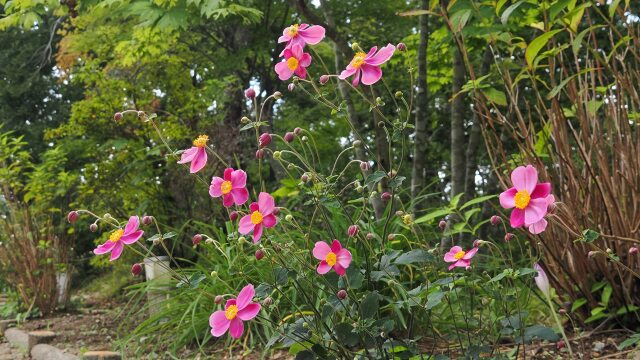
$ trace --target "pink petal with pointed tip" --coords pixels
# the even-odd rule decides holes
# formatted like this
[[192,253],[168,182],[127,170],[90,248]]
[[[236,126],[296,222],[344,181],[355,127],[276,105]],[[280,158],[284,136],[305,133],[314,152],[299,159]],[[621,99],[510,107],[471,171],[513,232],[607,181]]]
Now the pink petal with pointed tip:
[[256,317],[259,312],[261,308],[261,305],[256,303],[251,303],[241,310],[239,310],[237,314],[238,318],[239,318],[244,321],[248,321],[251,320]]
[[115,244],[114,242],[108,241],[103,244],[98,246],[93,252],[97,255],[102,255],[107,253],[111,251]]
[[305,29],[299,28],[298,31],[298,36],[304,40],[307,44],[314,45],[320,42],[325,36],[325,30],[322,26],[318,25],[314,25]]
[[465,260],[469,260],[473,258],[475,256],[479,249],[478,247],[475,247],[473,248],[467,252],[465,254],[462,259]]
[[350,76],[351,76],[356,73],[357,69],[348,67],[345,71],[344,69],[339,76],[339,79],[343,80]]
[[360,78],[362,73],[361,69],[358,69],[355,73],[355,75],[352,81],[352,86],[356,87],[358,86],[360,82]]
[[236,299],[236,305],[240,311],[241,310],[244,309],[252,300],[255,295],[255,292],[254,287],[252,284],[248,284],[241,290]]
[[367,54],[366,53],[365,60],[368,60],[372,58],[376,52],[378,48],[377,46],[373,46]]
[[137,216],[131,216],[128,221],[125,227],[123,235],[126,235],[131,233],[137,230],[139,226],[139,217]]
[[337,254],[342,248],[341,244],[340,243],[337,239],[334,239],[331,245],[331,251]]
[[191,162],[196,155],[197,153],[198,147],[190,147],[192,148],[186,150],[182,153],[181,158],[178,162],[180,164]]
[[263,228],[262,224],[256,224],[253,231],[253,243],[258,243],[263,233]]

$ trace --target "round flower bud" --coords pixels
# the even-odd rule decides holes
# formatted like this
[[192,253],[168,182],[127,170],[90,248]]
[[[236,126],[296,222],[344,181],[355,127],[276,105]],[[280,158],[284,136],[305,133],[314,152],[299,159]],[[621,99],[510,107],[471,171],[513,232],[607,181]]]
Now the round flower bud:
[[391,241],[395,240],[396,234],[389,234],[387,237],[388,240]]
[[564,340],[558,340],[556,344],[556,348],[559,350],[565,347],[565,343]]
[[376,100],[376,105],[380,106],[384,105],[384,102],[381,97],[377,97]]
[[281,152],[279,151],[275,151],[273,154],[273,158],[277,160],[281,159]]
[[397,175],[397,171],[393,170],[392,170],[388,172],[387,175],[388,177],[392,178],[396,176]]
[[496,215],[492,215],[490,219],[490,223],[495,226],[496,225],[500,222],[500,217]]
[[254,89],[253,88],[249,88],[245,90],[245,96],[250,99],[254,99],[256,95],[256,93]]
[[342,289],[337,292],[337,297],[341,300],[345,299],[347,297],[347,293],[346,290]]
[[70,211],[67,216],[67,221],[70,223],[75,223],[77,220],[79,216],[78,212],[76,211]]
[[282,93],[278,91],[274,92],[273,96],[276,100],[281,98],[282,97]]
[[221,304],[224,300],[224,297],[221,295],[217,295],[215,298],[214,302],[217,304]]
[[597,253],[596,251],[589,251],[587,255],[589,259],[590,258],[593,258]]
[[560,308],[558,311],[560,315],[565,315],[567,312],[567,310],[563,308]]
[[103,216],[104,219],[111,219],[112,217],[110,213],[105,213]]
[[465,269],[467,271],[471,271],[472,269],[472,267],[470,266],[466,266]]
[[401,91],[396,91],[395,94],[394,93],[396,99],[400,99],[403,98],[403,92]]
[[287,214],[285,217],[286,222],[287,221],[291,221],[293,220],[293,216],[291,214]]
[[368,240],[373,240],[375,236],[373,233],[367,233],[366,238]]
[[360,167],[362,171],[368,171],[369,169],[369,164],[366,162],[362,161],[361,163],[360,161]]
[[352,144],[353,146],[357,148],[361,146],[362,144],[361,140],[355,140]]
[[272,305],[273,303],[273,299],[271,297],[267,297],[262,301],[262,305],[268,307]]
[[307,183],[309,179],[308,175],[306,173],[301,176],[301,180],[303,183]]
[[302,142],[306,142],[308,141],[308,137],[306,136],[302,136],[301,139]]
[[271,134],[267,133],[262,133],[259,138],[259,148],[260,146],[262,148],[267,146],[271,143],[272,139],[272,138]]
[[153,221],[153,217],[151,216],[145,215],[144,217],[143,215],[142,221],[143,225],[148,225],[152,223]]
[[358,43],[357,42],[353,42],[351,46],[352,50],[356,51],[360,50],[358,49],[360,48]]
[[246,238],[243,236],[239,237],[238,240],[239,244],[244,244],[246,242]]
[[263,250],[259,249],[260,250],[256,250],[255,254],[255,258],[258,260],[261,260],[264,256],[265,254]]
[[404,213],[402,210],[397,210],[395,213],[396,216],[401,217],[405,214]]
[[203,238],[202,234],[195,234],[192,238],[192,243],[194,246],[199,244],[202,240]]
[[236,221],[238,219],[239,215],[237,211],[232,211],[229,215],[230,220],[232,221]]
[[280,207],[274,207],[272,214],[276,216],[278,215],[280,211]]
[[328,75],[321,75],[319,79],[319,81],[321,85],[325,85],[330,79]]
[[381,199],[386,202],[387,201],[391,200],[392,196],[389,192],[383,192],[381,195]]
[[405,43],[401,42],[399,43],[398,43],[396,47],[398,51],[405,52],[403,51],[407,51],[407,47]]
[[241,118],[241,123],[245,123],[245,124],[250,122],[250,119],[247,117],[245,116]]
[[364,189],[366,189],[362,186],[357,186],[356,189],[357,192],[360,193],[364,192]]
[[350,225],[348,228],[348,236],[350,237],[354,237],[358,234],[359,230],[359,228],[358,226],[354,224],[355,225]]
[[137,263],[136,263],[132,265],[131,272],[133,276],[137,276],[141,274],[142,270],[143,270],[141,264]]
[[606,251],[606,253],[610,255],[613,254],[613,250],[611,248],[607,248]]
[[295,134],[291,132],[287,132],[283,137],[285,142],[290,143],[294,140],[295,136]]
[[92,223],[89,227],[89,228],[91,232],[96,232],[98,228],[98,225],[96,223]]
[[447,225],[446,221],[445,220],[441,220],[438,225],[438,226],[443,232],[446,229]]
[[295,84],[293,83],[289,83],[287,87],[289,92],[293,92],[295,88]]
[[290,163],[290,165],[289,163],[287,167],[290,171],[291,170],[295,169],[295,165],[293,163]]
[[264,151],[262,149],[258,149],[255,154],[257,160],[258,159],[262,159],[264,156]]
[[631,247],[629,250],[629,254],[632,255],[636,255],[638,252],[638,248],[636,247]]
[[512,233],[507,233],[506,235],[505,233],[504,240],[505,242],[509,242],[515,235]]
[[216,271],[212,271],[210,274],[211,277],[216,278],[218,276],[218,272]]
[[294,130],[294,134],[297,135],[299,135],[302,131],[303,130],[299,127],[296,127]]
[[121,112],[116,112],[113,117],[114,121],[118,121],[122,119],[123,115]]

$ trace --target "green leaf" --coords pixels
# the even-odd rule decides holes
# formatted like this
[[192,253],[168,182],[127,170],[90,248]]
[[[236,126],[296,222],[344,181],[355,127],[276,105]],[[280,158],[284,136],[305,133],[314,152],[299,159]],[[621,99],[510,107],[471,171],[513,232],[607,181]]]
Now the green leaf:
[[560,29],[554,30],[543,34],[534,39],[527,47],[525,51],[525,59],[528,65],[529,70],[533,70],[534,61],[536,57],[540,51],[549,41],[554,35],[564,30]]
[[508,19],[513,12],[514,11],[521,5],[525,2],[525,0],[521,0],[513,4],[506,9],[501,16],[501,21],[503,25],[506,25]]
[[505,106],[507,105],[507,101],[505,93],[496,89],[492,87],[481,90],[483,93],[487,98],[488,100],[496,104],[501,106]]
[[583,298],[579,298],[572,304],[571,311],[572,313],[587,303],[587,299]]
[[383,171],[379,170],[373,173],[368,175],[366,180],[364,184],[369,185],[377,183],[382,179],[388,175]]
[[379,295],[375,290],[366,296],[360,305],[360,312],[362,317],[366,319],[368,318],[372,318],[377,315],[378,310],[379,306]]
[[461,193],[456,195],[451,199],[450,204],[451,208],[456,208],[460,200],[464,194],[465,193]]
[[623,350],[628,347],[632,345],[635,345],[640,343],[640,333],[637,333],[620,343],[619,347],[618,345],[618,350]]
[[612,286],[609,284],[607,284],[604,288],[602,293],[601,300],[601,304],[606,307],[608,305],[610,298],[612,294]]
[[454,32],[459,32],[463,29],[470,17],[471,17],[472,13],[471,9],[464,9],[459,11],[458,11],[451,15],[450,20]]
[[480,196],[470,200],[464,204],[460,207],[460,211],[470,206],[481,203],[486,201],[497,197],[497,195],[488,195],[484,196]]
[[528,343],[535,338],[543,340],[552,341],[557,341],[560,337],[550,328],[540,325],[532,325],[534,326],[527,327],[524,332],[524,340]]
[[417,250],[412,250],[406,253],[401,254],[398,258],[395,259],[394,263],[397,265],[405,265],[417,263],[424,263],[431,262],[435,260],[434,256],[425,251],[420,249],[415,249]]
[[619,4],[621,0],[613,0],[609,5],[608,13],[610,18],[613,19],[616,10],[619,6]]
[[450,214],[452,210],[448,209],[440,209],[442,210],[437,210],[424,215],[413,222],[417,224],[431,221],[432,220],[437,218],[441,218]]
[[441,303],[443,297],[444,297],[445,293],[440,291],[439,291],[432,293],[427,296],[427,303],[425,307],[427,311],[428,310],[429,310]]
[[599,233],[595,231],[590,229],[587,229],[582,232],[582,236],[584,240],[585,241],[589,243],[590,243],[598,239],[600,235]]
[[359,339],[358,335],[353,332],[353,328],[350,324],[346,323],[339,323],[334,327],[336,336],[338,340],[342,345],[351,346],[355,346],[359,343]]

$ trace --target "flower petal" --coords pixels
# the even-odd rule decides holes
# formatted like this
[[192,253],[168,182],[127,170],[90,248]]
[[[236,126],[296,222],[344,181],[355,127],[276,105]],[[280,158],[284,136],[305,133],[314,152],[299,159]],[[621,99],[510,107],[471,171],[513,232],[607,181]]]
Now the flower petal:
[[360,81],[360,79],[362,71],[359,68],[356,72],[354,77],[352,81],[352,85],[355,87],[357,87],[359,85]]
[[336,239],[334,239],[331,245],[331,251],[335,253],[336,255],[342,248],[341,243]]
[[317,270],[318,274],[324,275],[330,271],[332,267],[324,260],[322,260],[317,267]]
[[299,62],[303,55],[302,46],[301,46],[297,44],[291,46],[291,57],[293,57],[297,60],[298,60]]
[[300,59],[299,60],[299,66],[302,67],[306,68],[306,67],[310,66],[310,65],[312,61],[311,55],[308,53],[303,53]]
[[244,309],[252,300],[255,295],[255,292],[254,287],[252,284],[248,284],[241,290],[236,299],[236,305],[240,311],[241,310]]
[[306,78],[307,71],[305,67],[299,66],[294,72],[299,78],[304,79]]
[[191,162],[196,155],[198,148],[196,147],[190,147],[192,148],[186,150],[182,153],[181,158],[178,162],[180,164]]
[[339,79],[343,80],[350,76],[351,76],[356,73],[357,69],[347,67],[347,69],[342,71],[338,77],[339,77]]
[[238,230],[241,234],[245,235],[252,231],[254,227],[254,225],[251,221],[251,215],[246,215],[241,218],[241,219],[239,223],[239,227]]
[[[386,62],[391,58],[395,51],[395,46],[391,44],[388,45],[380,49],[377,54],[369,58],[365,58],[365,62],[366,64],[378,66]],[[363,82],[364,84],[364,79]]]
[[139,217],[137,216],[131,216],[128,221],[125,227],[123,235],[131,234],[139,228]]
[[527,206],[524,210],[524,221],[525,225],[529,225],[537,222],[545,216],[548,208],[548,204],[546,198],[539,198],[535,199],[531,199]]
[[475,256],[479,249],[478,247],[475,247],[466,252],[462,259],[465,260],[469,260]]
[[110,261],[114,261],[118,259],[121,255],[123,251],[124,247],[124,245],[121,241],[117,241],[113,247],[111,251],[111,254]]
[[211,328],[211,332],[212,336],[217,337],[224,335],[229,328],[231,322],[227,319],[225,315],[225,311],[220,310],[215,312],[211,315],[209,320],[209,324]]
[[225,181],[229,181],[231,180],[231,176],[234,170],[234,169],[229,167],[224,170],[223,177]]
[[499,197],[500,204],[503,208],[508,209],[515,207],[515,195],[518,191],[513,187],[501,193]]
[[234,202],[234,199],[232,194],[230,193],[223,195],[223,206],[227,207],[227,208],[232,206]]
[[336,252],[337,258],[337,263],[341,265],[345,269],[349,267],[352,260],[352,256],[350,252],[350,251],[345,248],[344,248],[337,253]]
[[224,181],[225,180],[219,177],[213,177],[209,188],[209,192],[210,196],[216,198],[216,197],[220,197],[222,195],[221,186],[221,185]]
[[198,148],[197,152],[191,163],[190,173],[196,173],[199,171],[206,165],[208,156],[207,155],[205,148]]
[[535,234],[539,234],[546,230],[548,223],[544,218],[537,222],[530,225],[529,225],[528,229],[530,233]]
[[268,228],[274,227],[276,225],[277,221],[277,219],[275,215],[271,214],[268,215],[263,217],[263,220],[262,225],[263,225]]
[[236,170],[230,173],[230,179],[232,187],[232,189],[240,188],[244,188],[246,185],[247,175],[245,171],[241,170]]
[[365,85],[370,85],[374,84],[379,81],[382,76],[382,72],[379,67],[366,64],[361,65],[362,77],[362,83]]
[[314,45],[320,42],[325,36],[325,30],[323,26],[318,25],[314,25],[302,30],[298,28],[298,36],[304,40],[307,44]]
[[522,209],[514,208],[511,214],[510,219],[510,224],[513,228],[517,228],[522,226],[524,223],[525,213]]
[[230,321],[229,332],[232,338],[239,339],[242,335],[244,331],[244,326],[243,321],[239,318],[237,317]]
[[113,248],[115,244],[115,242],[108,241],[103,244],[99,245],[93,252],[97,255],[102,255],[107,253],[111,251]]
[[526,190],[530,194],[533,192],[536,186],[538,178],[537,170],[531,165],[527,165],[526,167],[522,166],[518,167],[512,172],[511,177],[512,182],[517,191]]
[[336,263],[333,267],[334,271],[340,276],[344,276],[346,272],[346,269],[338,263]]
[[549,183],[538,183],[535,187],[533,191],[530,195],[532,199],[538,198],[542,198],[546,197],[550,194],[551,190],[551,184]]
[[260,310],[261,309],[261,305],[257,303],[250,303],[244,308],[238,311],[237,315],[241,320],[246,321],[251,320],[256,317]]
[[258,204],[260,212],[265,216],[270,214],[273,213],[275,205],[274,198],[269,194],[265,192],[260,192],[259,197]]
[[139,230],[137,230],[130,234],[123,235],[120,239],[124,244],[129,245],[130,245],[136,242],[143,236],[144,232],[145,231]]
[[314,247],[312,251],[313,257],[319,260],[325,260],[327,255],[331,252],[331,249],[327,243],[323,241],[320,241],[316,242]]
[[240,205],[244,204],[248,200],[249,194],[247,189],[245,188],[237,188],[239,189],[234,189],[230,192],[233,197],[234,201],[236,205]]
[[278,75],[280,80],[288,80],[293,75],[293,71],[289,69],[286,63],[287,62],[281,62],[275,65],[275,70]]
[[261,237],[263,232],[263,228],[262,224],[256,224],[253,230],[253,243],[258,243]]
[[254,202],[250,204],[250,212],[253,213],[254,211],[258,211],[259,209],[258,203],[256,202]]

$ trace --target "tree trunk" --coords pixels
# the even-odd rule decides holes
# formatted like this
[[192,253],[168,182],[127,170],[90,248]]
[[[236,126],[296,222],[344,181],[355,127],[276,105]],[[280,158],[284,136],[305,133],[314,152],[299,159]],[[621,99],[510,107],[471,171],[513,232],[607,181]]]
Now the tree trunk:
[[[428,95],[427,72],[427,53],[429,33],[428,22],[428,15],[420,15],[419,27],[420,25],[420,40],[418,50],[418,67],[416,103],[415,114],[415,124],[414,145],[412,175],[411,188],[411,195],[414,202],[413,207],[416,213],[423,210],[423,200],[418,199],[426,184],[426,172],[428,140],[429,139],[428,128],[429,119],[428,116]],[[429,0],[422,0],[422,9],[426,11],[429,7]]]
[[458,94],[465,82],[465,68],[460,50],[454,46],[453,65],[453,78],[452,95],[454,98],[451,105],[451,162],[450,166],[451,178],[451,195],[452,197],[464,192],[465,184],[465,152],[464,115],[465,109],[464,94]]

